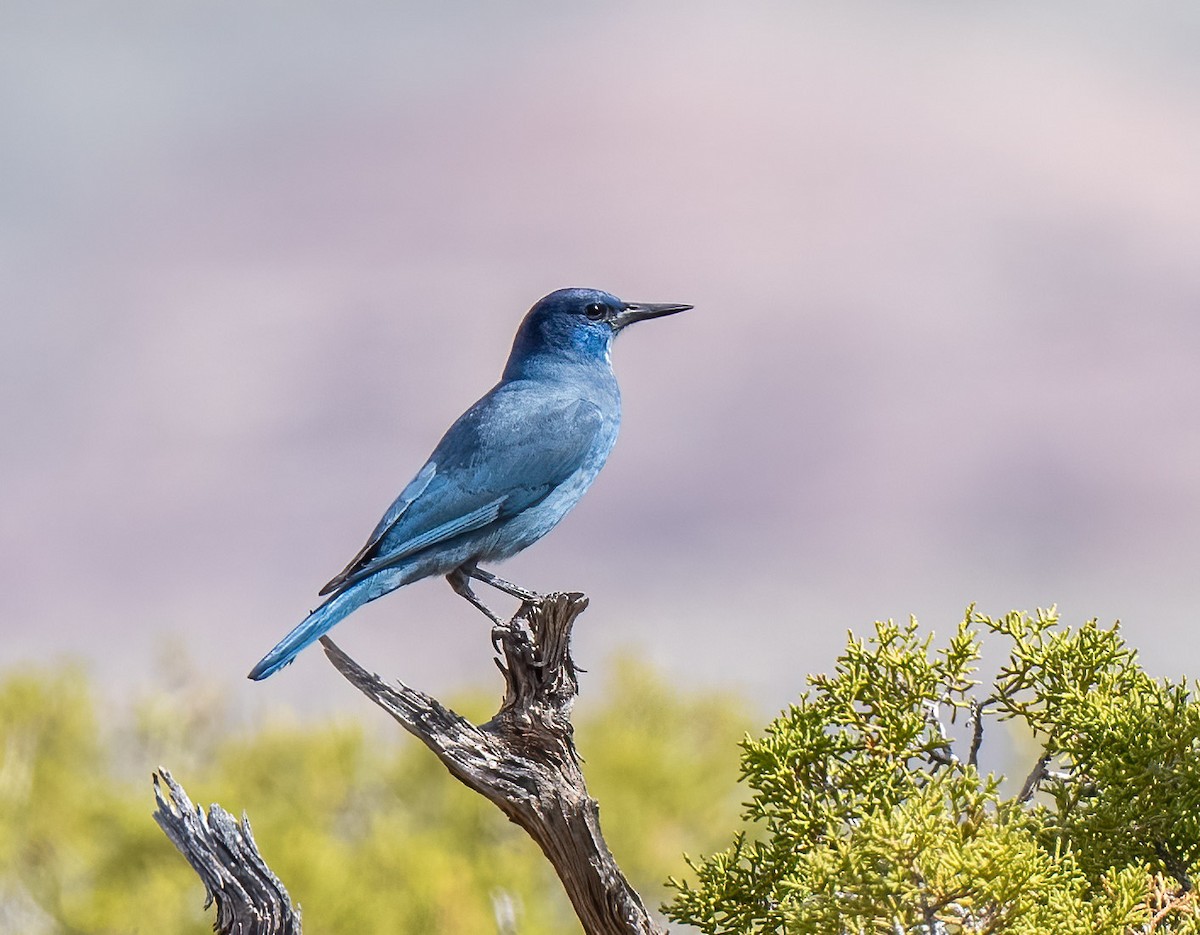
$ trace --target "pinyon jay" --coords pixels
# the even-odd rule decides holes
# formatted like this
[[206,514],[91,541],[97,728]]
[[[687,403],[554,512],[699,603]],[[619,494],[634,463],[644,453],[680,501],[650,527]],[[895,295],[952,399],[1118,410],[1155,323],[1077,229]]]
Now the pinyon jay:
[[274,647],[250,672],[250,679],[263,680],[291,662],[298,653],[358,607],[407,584],[434,575],[446,575],[453,589],[500,623],[471,590],[470,579],[475,578],[525,601],[537,601],[538,595],[498,578],[478,565],[509,558],[543,537],[573,508],[600,472],[616,439],[621,419],[620,393],[611,365],[611,346],[616,335],[632,323],[688,310],[690,305],[629,303],[603,291],[570,287],[553,292],[535,304],[520,324],[500,382],[453,423],[424,465],[383,516],[358,555],[319,592],[329,597]]

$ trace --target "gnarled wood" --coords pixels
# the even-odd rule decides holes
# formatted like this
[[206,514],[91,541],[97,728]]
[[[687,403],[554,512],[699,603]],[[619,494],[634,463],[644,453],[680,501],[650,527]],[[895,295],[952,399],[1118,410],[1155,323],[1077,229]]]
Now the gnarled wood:
[[214,929],[220,935],[302,935],[300,910],[293,906],[286,889],[260,856],[252,834],[248,817],[244,815],[241,824],[217,804],[211,805],[207,814],[192,803],[183,789],[164,768],[153,776],[156,803],[155,820],[201,878],[207,890],[206,908],[216,901],[217,919]]
[[[508,624],[494,629],[493,640],[505,658],[497,661],[507,686],[499,712],[486,724],[474,725],[426,694],[401,683],[391,686],[358,665],[325,636],[321,641],[330,660],[348,680],[433,751],[455,778],[490,800],[535,840],[556,870],[587,935],[664,935],[666,930],[658,926],[617,865],[601,834],[597,802],[589,796],[574,744],[570,716],[579,685],[568,647],[573,624],[589,603],[581,593],[547,595],[537,606],[526,604]],[[246,816],[240,824],[216,804],[205,815],[164,769],[154,779],[158,824],[199,874],[218,913],[216,929],[220,935],[301,935],[300,913],[292,904],[286,890],[259,855]]]
[[493,636],[504,656],[505,697],[498,713],[484,725],[474,725],[426,694],[399,682],[394,687],[359,666],[326,637],[321,640],[331,661],[346,678],[434,752],[454,777],[490,800],[535,840],[558,874],[587,935],[661,935],[665,930],[658,926],[617,865],[601,834],[597,803],[589,796],[574,745],[570,715],[579,685],[568,647],[573,624],[589,603],[581,593],[547,595],[537,606],[525,605],[507,626],[494,629]]

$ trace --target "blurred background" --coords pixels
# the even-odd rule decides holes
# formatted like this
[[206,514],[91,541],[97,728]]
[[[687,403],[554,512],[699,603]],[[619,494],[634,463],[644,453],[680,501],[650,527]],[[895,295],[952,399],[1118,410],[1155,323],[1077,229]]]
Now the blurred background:
[[[913,614],[944,639],[972,601],[988,614],[1058,604],[1065,622],[1119,619],[1152,675],[1200,674],[1200,573],[1200,5],[1085,2],[408,3],[392,1],[69,4],[5,0],[0,14],[0,933],[209,931],[196,879],[149,819],[148,770],[165,763],[198,800],[250,811],[263,849],[319,931],[502,932],[509,904],[526,934],[570,930],[570,909],[536,849],[363,702],[313,648],[271,681],[252,685],[244,674],[317,601],[316,590],[348,560],[454,418],[496,381],[520,316],[539,296],[564,285],[598,286],[630,300],[694,303],[694,312],[630,329],[614,352],[626,400],[623,436],[596,487],[549,538],[498,570],[528,588],[587,591],[593,604],[576,628],[576,658],[585,669],[578,734],[615,853],[653,904],[690,853],[726,847],[745,788],[734,785],[737,739],[797,696],[809,671],[829,671],[849,629]],[[439,581],[422,582],[354,614],[333,636],[368,668],[410,681],[486,718],[499,690],[484,619]],[[1023,775],[1036,755],[994,731],[993,741]]]
[[[317,588],[346,562],[455,416],[495,382],[520,315],[542,294],[565,285],[599,286],[632,300],[693,302],[694,312],[630,330],[614,352],[626,402],[624,434],[594,490],[551,537],[499,570],[529,588],[586,590],[594,603],[578,627],[578,661],[595,671],[617,650],[635,651],[681,686],[730,688],[769,713],[795,697],[807,672],[828,669],[848,627],[911,614],[945,633],[971,601],[990,614],[1057,603],[1066,621],[1120,618],[1152,674],[1198,673],[1200,492],[1200,7],[1193,3],[607,3],[603,4],[346,2],[62,5],[11,0],[0,11],[0,288],[3,443],[0,453],[0,670],[75,658],[113,698],[145,689],[168,660],[191,659],[235,706],[284,705],[317,715],[362,704],[314,649],[276,679],[251,685],[244,672],[315,604]],[[495,682],[483,620],[440,581],[421,583],[359,612],[333,635],[368,667],[441,691]]]

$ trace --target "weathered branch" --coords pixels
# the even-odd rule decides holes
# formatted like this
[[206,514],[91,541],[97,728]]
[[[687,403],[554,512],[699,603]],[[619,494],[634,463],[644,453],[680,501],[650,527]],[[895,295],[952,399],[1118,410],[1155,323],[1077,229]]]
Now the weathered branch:
[[493,632],[506,661],[498,664],[506,679],[506,693],[499,712],[484,725],[474,725],[426,694],[401,683],[392,686],[363,669],[326,637],[321,640],[331,661],[346,678],[434,752],[454,777],[490,800],[535,840],[558,874],[587,935],[661,935],[665,930],[658,926],[617,865],[601,834],[597,803],[589,796],[575,749],[570,714],[579,687],[569,649],[572,626],[589,602],[581,593],[547,595],[537,607],[526,605],[508,625]]
[[1027,804],[1038,790],[1042,782],[1051,777],[1048,766],[1052,757],[1049,752],[1040,757],[1027,777],[1017,798],[1019,804]]
[[971,713],[969,721],[973,728],[967,763],[969,767],[977,767],[979,753],[983,740],[984,732],[983,713],[984,703],[977,700],[971,700]]
[[[321,640],[333,665],[356,687],[427,745],[458,780],[488,798],[534,839],[557,872],[587,935],[665,935],[618,867],[600,832],[598,804],[589,796],[574,745],[570,715],[579,686],[568,646],[574,621],[589,603],[581,593],[548,595],[537,607],[527,605],[505,626],[495,628],[493,638],[505,659],[496,663],[506,679],[506,692],[499,711],[487,724],[474,725],[428,695],[401,683],[391,686],[359,666],[326,637]],[[216,900],[219,935],[301,935],[300,912],[293,908],[285,888],[260,857],[246,816],[240,824],[216,804],[205,815],[164,769],[154,779],[157,804],[156,821],[201,877],[208,894],[206,907]]]
[[156,803],[155,820],[200,877],[207,890],[206,908],[215,901],[217,906],[215,930],[220,935],[301,935],[300,910],[292,905],[287,890],[259,855],[246,814],[240,824],[219,805],[211,805],[207,814],[193,803],[167,770],[160,768],[153,778]]

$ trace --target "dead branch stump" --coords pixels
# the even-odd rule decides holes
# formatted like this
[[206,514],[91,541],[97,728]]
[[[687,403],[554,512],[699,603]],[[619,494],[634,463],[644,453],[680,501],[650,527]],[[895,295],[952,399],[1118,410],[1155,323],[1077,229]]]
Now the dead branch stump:
[[164,768],[153,776],[156,803],[155,820],[200,877],[206,889],[205,909],[215,901],[217,908],[217,920],[213,928],[220,935],[301,935],[301,917],[299,909],[293,906],[285,887],[260,856],[246,814],[240,823],[218,805],[211,805],[208,814],[192,803],[183,789]]
[[525,605],[507,626],[494,629],[493,636],[505,658],[497,663],[506,680],[506,693],[499,712],[486,724],[474,725],[426,694],[399,682],[394,688],[359,666],[326,637],[321,640],[332,663],[353,684],[434,752],[454,777],[488,799],[531,836],[555,868],[587,935],[661,935],[666,931],[656,923],[619,868],[600,833],[598,804],[589,796],[574,744],[570,715],[579,686],[569,648],[572,626],[589,602],[583,594],[548,594],[538,606]]
[[[474,725],[426,694],[399,682],[393,687],[361,667],[325,636],[321,641],[328,657],[343,676],[433,751],[454,777],[492,802],[534,839],[556,871],[587,935],[665,935],[619,868],[601,835],[598,806],[588,793],[575,747],[570,716],[578,690],[577,672],[568,650],[574,621],[589,605],[586,596],[576,593],[546,595],[537,606],[526,604],[507,625],[494,628],[493,641],[505,659],[496,661],[507,683],[499,712],[485,724]],[[240,824],[216,804],[204,815],[164,769],[155,776],[156,821],[200,876],[208,893],[207,906],[216,901],[218,935],[301,935],[300,913],[292,905],[285,888],[259,855],[246,816]]]

